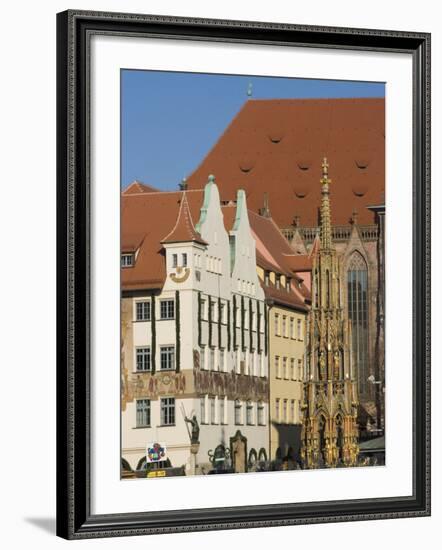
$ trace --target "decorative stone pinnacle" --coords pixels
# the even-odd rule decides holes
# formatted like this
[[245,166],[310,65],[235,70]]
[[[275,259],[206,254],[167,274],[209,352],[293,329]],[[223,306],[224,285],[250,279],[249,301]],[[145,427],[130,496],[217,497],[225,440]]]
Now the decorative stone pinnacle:
[[215,181],[215,176],[212,174],[211,173],[208,177],[208,181],[212,183],[216,182]]
[[187,179],[184,177],[183,177],[179,185],[180,190],[187,190],[188,185],[187,183]]

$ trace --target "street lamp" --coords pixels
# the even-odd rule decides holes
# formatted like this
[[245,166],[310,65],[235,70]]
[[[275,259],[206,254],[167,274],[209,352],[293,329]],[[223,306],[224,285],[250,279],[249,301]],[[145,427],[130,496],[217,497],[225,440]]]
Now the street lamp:
[[377,386],[378,390],[377,389],[376,393],[377,425],[377,429],[373,430],[379,433],[383,433],[384,429],[382,425],[382,410],[384,398],[380,396],[380,391],[382,391],[382,394],[385,394],[385,387],[384,382],[380,380],[376,380],[375,376],[372,373],[367,379],[367,381],[374,386]]

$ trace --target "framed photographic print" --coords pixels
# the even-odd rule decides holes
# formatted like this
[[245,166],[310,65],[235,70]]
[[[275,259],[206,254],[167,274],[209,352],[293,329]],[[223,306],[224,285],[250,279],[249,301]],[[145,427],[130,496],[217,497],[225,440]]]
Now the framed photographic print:
[[57,534],[68,539],[421,516],[430,514],[430,38],[429,34],[111,13],[69,11],[58,14],[57,78],[58,275]]

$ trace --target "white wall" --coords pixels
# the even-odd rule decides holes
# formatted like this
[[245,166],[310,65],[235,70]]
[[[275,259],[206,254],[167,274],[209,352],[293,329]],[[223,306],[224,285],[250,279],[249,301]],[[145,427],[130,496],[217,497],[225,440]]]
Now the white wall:
[[[106,548],[145,548],[147,544],[159,543],[166,548],[178,544],[184,549],[211,547],[247,546],[256,549],[292,544],[301,547],[314,542],[314,548],[325,546],[331,550],[341,548],[343,539],[355,541],[359,549],[387,548],[390,543],[407,550],[427,545],[437,547],[431,540],[440,538],[442,515],[442,488],[439,464],[442,451],[442,401],[438,398],[442,383],[440,348],[436,346],[442,327],[441,287],[435,285],[433,292],[433,394],[433,517],[429,518],[232,531],[120,539],[68,543],[54,537],[55,493],[55,12],[68,8],[74,8],[229,18],[433,32],[433,151],[433,281],[439,281],[442,275],[442,187],[438,184],[442,179],[442,169],[436,152],[442,150],[441,98],[442,94],[442,33],[437,0],[418,3],[413,0],[389,3],[379,0],[356,6],[353,0],[338,1],[316,0],[306,3],[284,1],[260,2],[253,0],[215,2],[168,0],[84,0],[35,3],[26,0],[18,4],[10,2],[3,5],[1,106],[2,110],[2,150],[7,152],[2,158],[2,191],[0,225],[3,251],[8,250],[14,261],[1,273],[2,295],[3,389],[0,410],[2,417],[2,544],[8,548],[60,548],[68,544],[91,548],[101,545]],[[24,311],[39,315],[24,339],[22,329]]]

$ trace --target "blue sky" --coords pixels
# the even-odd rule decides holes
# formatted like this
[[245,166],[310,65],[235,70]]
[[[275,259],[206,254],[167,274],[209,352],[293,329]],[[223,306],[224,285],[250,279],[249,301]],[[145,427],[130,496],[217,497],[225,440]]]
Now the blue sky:
[[385,97],[385,84],[380,83],[246,76],[149,71],[123,70],[121,74],[122,167],[121,182],[123,188],[136,179],[164,190],[176,190],[181,180],[195,169],[213,146],[220,135],[248,98],[247,91],[252,86],[252,98],[260,99],[285,98]]

